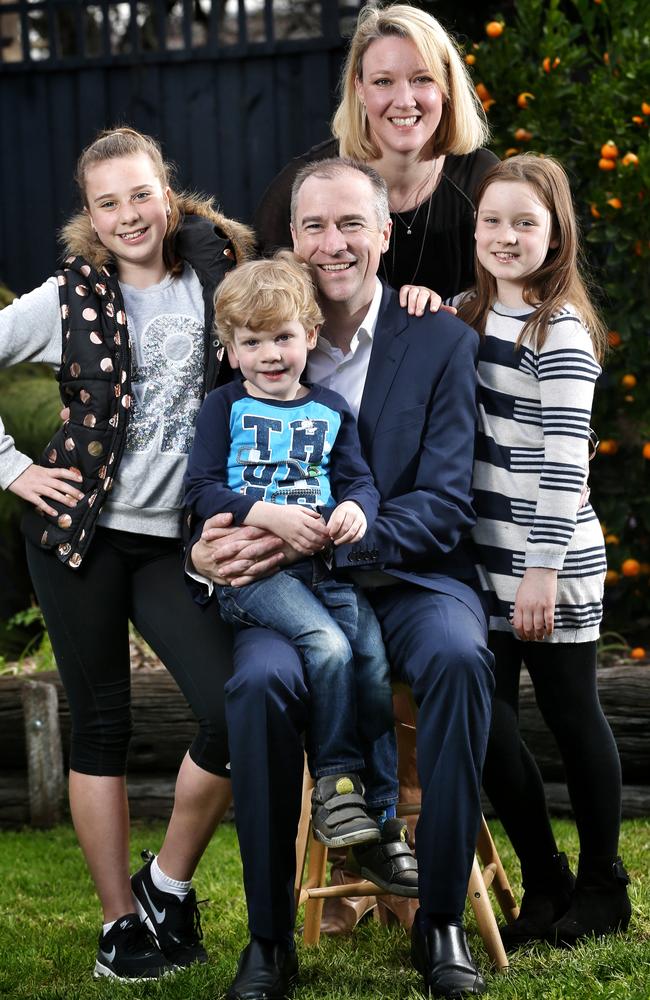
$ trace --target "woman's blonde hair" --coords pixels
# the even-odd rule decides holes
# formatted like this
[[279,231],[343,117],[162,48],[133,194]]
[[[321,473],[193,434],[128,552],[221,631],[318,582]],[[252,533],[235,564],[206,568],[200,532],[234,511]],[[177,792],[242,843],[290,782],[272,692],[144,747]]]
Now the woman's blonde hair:
[[229,272],[220,283],[215,296],[215,324],[221,343],[225,345],[233,344],[235,328],[246,328],[253,331],[274,331],[286,322],[298,322],[308,331],[323,323],[323,317],[316,299],[316,291],[309,267],[290,251],[278,251],[272,258],[246,262]]
[[369,2],[360,12],[341,78],[341,101],[332,121],[332,132],[339,140],[341,155],[361,160],[375,160],[381,156],[381,152],[372,138],[365,110],[356,90],[355,79],[363,80],[363,58],[370,45],[378,39],[391,36],[408,39],[414,43],[444,97],[441,120],[433,136],[432,156],[470,153],[485,143],[490,135],[485,114],[464,62],[453,39],[433,16],[408,4],[392,4],[383,8]]
[[[475,197],[477,210],[486,191],[495,182],[523,183],[530,186],[536,198],[551,214],[553,240],[558,240],[558,246],[550,248],[542,265],[526,279],[523,295],[524,300],[536,309],[524,326],[518,339],[517,348],[529,337],[536,350],[541,349],[548,335],[551,318],[565,305],[572,305],[589,331],[598,360],[604,356],[607,340],[605,326],[591,301],[581,270],[578,228],[567,174],[561,164],[552,157],[526,153],[503,160],[488,171],[479,184]],[[484,335],[488,312],[497,297],[497,283],[492,274],[476,258],[476,283],[474,293],[459,306],[458,316]]]
[[[86,176],[88,169],[97,164],[114,159],[143,153],[149,156],[162,188],[169,188],[169,204],[170,208],[165,236],[163,242],[163,261],[168,271],[174,275],[182,272],[182,262],[175,251],[175,237],[181,222],[181,213],[178,203],[178,196],[171,186],[174,173],[173,165],[164,160],[160,146],[155,139],[130,127],[121,126],[102,131],[82,152],[77,162],[75,178],[84,206],[88,209],[86,190]],[[94,238],[100,243],[99,239],[94,233]]]

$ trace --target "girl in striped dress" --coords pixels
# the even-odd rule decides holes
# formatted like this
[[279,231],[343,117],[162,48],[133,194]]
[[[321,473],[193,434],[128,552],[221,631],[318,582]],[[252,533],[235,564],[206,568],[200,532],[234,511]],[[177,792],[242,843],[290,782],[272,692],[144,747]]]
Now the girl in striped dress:
[[[476,526],[474,534],[491,599],[490,645],[495,657],[496,685],[492,724],[483,783],[521,862],[524,891],[520,916],[501,933],[508,949],[539,938],[569,947],[584,937],[627,928],[630,916],[626,873],[618,854],[621,793],[620,764],[616,744],[597,697],[596,656],[606,564],[602,530],[589,502],[579,505],[587,477],[591,406],[606,334],[579,275],[576,225],[567,175],[554,159],[526,154],[499,163],[484,178],[477,193],[476,239],[477,281],[475,290],[460,298],[459,316],[481,333],[479,369],[480,417],[474,475]],[[534,760],[520,737],[518,722],[519,677],[522,661],[531,675],[539,708],[560,749],[580,842],[577,879],[570,872],[565,854],[559,852],[548,817],[542,780]]]

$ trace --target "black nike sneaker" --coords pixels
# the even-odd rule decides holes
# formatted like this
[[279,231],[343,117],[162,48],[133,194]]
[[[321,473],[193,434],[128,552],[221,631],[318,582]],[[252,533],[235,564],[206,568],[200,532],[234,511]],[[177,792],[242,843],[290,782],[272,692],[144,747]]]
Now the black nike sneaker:
[[138,914],[132,913],[119,918],[107,932],[99,937],[97,957],[93,974],[95,978],[107,977],[124,981],[137,981],[149,979],[155,979],[174,971],[174,965],[164,956],[147,927],[143,924]]
[[132,890],[141,918],[153,935],[162,953],[169,962],[178,967],[185,967],[195,963],[207,963],[208,956],[201,942],[203,937],[195,890],[191,889],[182,901],[174,894],[159,890],[153,883],[150,871],[155,855],[148,851],[142,851],[142,857],[147,863],[131,877]]

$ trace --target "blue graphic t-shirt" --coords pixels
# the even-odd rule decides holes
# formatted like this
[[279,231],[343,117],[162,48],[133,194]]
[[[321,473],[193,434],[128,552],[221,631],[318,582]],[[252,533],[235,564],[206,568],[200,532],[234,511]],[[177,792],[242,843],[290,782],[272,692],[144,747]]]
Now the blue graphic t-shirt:
[[345,500],[354,500],[362,507],[369,523],[376,517],[379,499],[370,471],[362,455],[355,420],[342,396],[320,386],[310,386],[307,394],[298,400],[286,401],[256,398],[249,395],[240,381],[215,390],[206,398],[197,421],[195,438],[189,460],[186,478],[186,501],[201,519],[222,512],[232,512],[236,523],[241,523],[255,502],[304,504],[324,512]]

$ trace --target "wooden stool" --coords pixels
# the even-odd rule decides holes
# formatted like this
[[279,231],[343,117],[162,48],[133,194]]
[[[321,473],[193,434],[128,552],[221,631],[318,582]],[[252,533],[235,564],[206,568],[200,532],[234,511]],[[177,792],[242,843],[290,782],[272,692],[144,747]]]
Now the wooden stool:
[[[368,880],[361,880],[357,883],[334,886],[326,886],[327,848],[311,835],[311,794],[314,784],[305,762],[302,805],[296,844],[296,905],[305,904],[303,940],[306,945],[318,945],[324,898],[332,897],[382,896],[387,892]],[[519,911],[505,872],[484,817],[483,816],[477,844],[477,853],[483,865],[482,869],[475,854],[468,887],[468,895],[485,948],[493,964],[500,970],[508,969],[508,963],[487,889],[491,886],[506,920],[511,925]],[[398,816],[419,814],[419,804],[397,806]],[[307,875],[303,878],[308,846],[309,854]]]

